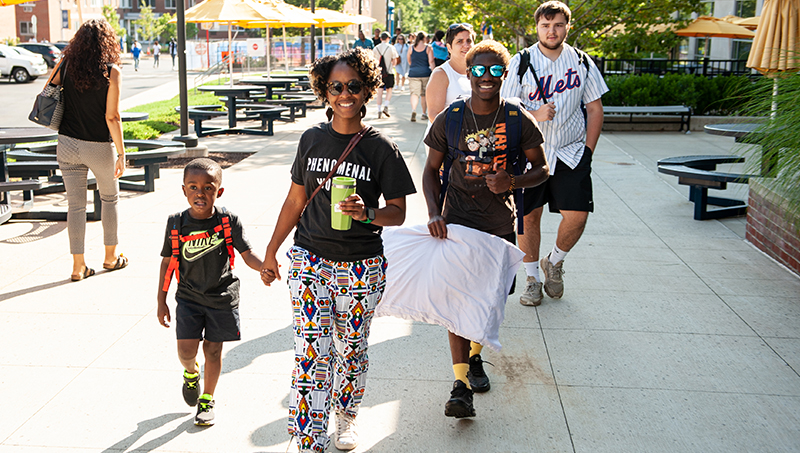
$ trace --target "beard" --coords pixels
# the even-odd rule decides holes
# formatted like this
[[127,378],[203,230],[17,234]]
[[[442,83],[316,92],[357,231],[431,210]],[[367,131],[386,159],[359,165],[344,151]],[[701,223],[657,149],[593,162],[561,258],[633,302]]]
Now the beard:
[[539,40],[539,44],[543,46],[545,48],[551,50],[556,50],[561,47],[565,39],[565,38],[561,39],[557,42],[558,43],[552,45],[548,44],[546,40],[542,40],[542,39]]

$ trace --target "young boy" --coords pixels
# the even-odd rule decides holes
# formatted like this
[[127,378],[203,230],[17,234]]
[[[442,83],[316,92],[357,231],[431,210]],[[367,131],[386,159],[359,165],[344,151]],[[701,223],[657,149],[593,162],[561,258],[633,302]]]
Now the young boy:
[[[222,169],[215,161],[205,158],[192,160],[185,168],[182,189],[190,205],[189,209],[169,217],[163,248],[159,282],[157,315],[160,324],[168,328],[171,317],[166,298],[172,272],[178,281],[176,296],[177,305],[175,313],[179,360],[185,369],[183,376],[183,398],[189,406],[199,405],[194,424],[208,427],[214,424],[213,396],[221,371],[222,342],[240,340],[239,315],[239,280],[233,275],[234,249],[238,250],[244,262],[252,269],[260,270],[263,261],[252,251],[238,217],[222,208],[215,208],[215,200],[222,195],[224,190],[221,186]],[[201,339],[205,358],[204,394],[200,390],[199,366],[196,357]]]

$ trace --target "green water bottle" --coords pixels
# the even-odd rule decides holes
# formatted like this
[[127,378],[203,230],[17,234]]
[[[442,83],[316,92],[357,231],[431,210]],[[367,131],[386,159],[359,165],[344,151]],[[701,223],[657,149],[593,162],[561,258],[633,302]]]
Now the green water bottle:
[[351,227],[352,217],[347,215],[342,214],[338,206],[339,202],[344,200],[351,195],[355,194],[356,190],[356,179],[348,177],[332,177],[331,194],[331,227],[336,230],[349,230]]

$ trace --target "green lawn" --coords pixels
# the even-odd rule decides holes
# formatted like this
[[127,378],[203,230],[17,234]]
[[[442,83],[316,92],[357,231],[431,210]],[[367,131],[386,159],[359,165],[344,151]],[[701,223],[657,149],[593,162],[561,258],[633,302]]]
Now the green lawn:
[[[142,105],[129,109],[129,111],[141,112],[145,112],[149,114],[149,119],[144,121],[137,122],[123,123],[123,131],[124,139],[155,139],[164,133],[173,131],[180,127],[180,115],[174,109],[180,104],[179,95],[171,99]],[[214,93],[189,91],[188,96],[188,105],[203,105],[222,104]]]

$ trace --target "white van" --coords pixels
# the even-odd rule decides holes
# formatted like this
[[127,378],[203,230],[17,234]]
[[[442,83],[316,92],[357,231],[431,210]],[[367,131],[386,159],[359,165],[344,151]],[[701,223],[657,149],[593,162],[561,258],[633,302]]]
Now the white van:
[[47,64],[42,56],[31,52],[21,48],[17,48],[4,45],[0,45],[0,76],[6,76],[13,79],[18,83],[24,83],[35,80],[39,76],[46,75],[48,70]]

